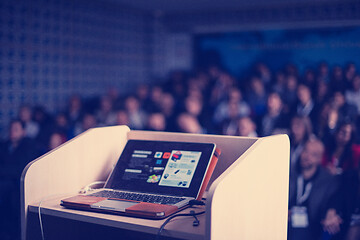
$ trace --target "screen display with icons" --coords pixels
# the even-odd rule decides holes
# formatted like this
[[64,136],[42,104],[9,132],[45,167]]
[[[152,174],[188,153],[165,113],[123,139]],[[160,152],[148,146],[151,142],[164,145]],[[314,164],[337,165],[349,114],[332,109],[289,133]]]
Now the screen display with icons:
[[138,191],[151,193],[166,194],[195,197],[200,186],[215,148],[215,144],[211,143],[166,142],[161,141],[129,140],[124,149],[117,164],[107,182],[105,187],[115,189],[131,191]]

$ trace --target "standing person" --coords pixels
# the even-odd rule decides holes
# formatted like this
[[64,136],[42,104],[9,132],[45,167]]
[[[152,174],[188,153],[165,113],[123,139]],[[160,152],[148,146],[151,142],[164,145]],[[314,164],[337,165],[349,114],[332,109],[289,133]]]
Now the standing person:
[[341,218],[337,214],[336,210],[335,196],[338,190],[338,184],[337,179],[320,166],[322,156],[324,151],[324,147],[321,141],[314,139],[310,139],[305,145],[299,161],[299,168],[297,174],[290,179],[289,198],[289,225],[288,240],[307,239],[318,240],[325,234],[333,235],[340,231]]
[[16,120],[11,121],[9,130],[9,139],[0,145],[0,191],[0,211],[1,209],[0,220],[1,227],[0,236],[1,239],[20,239],[20,179],[22,171],[28,163],[36,158],[38,154],[32,140],[25,136],[25,126],[20,120],[16,119]]

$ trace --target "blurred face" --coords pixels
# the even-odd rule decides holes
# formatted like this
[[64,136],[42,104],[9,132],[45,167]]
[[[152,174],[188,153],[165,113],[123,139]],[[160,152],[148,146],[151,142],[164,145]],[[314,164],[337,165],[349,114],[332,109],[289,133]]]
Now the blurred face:
[[198,116],[201,112],[202,108],[202,104],[200,100],[198,98],[192,97],[187,97],[185,101],[185,107],[188,113],[193,114],[191,115]]
[[101,104],[101,109],[105,112],[110,112],[112,108],[112,103],[110,99],[111,98],[104,97],[103,99],[102,97]]
[[185,114],[180,114],[177,119],[177,122],[179,127],[182,132],[191,133],[201,133],[201,127],[198,121],[192,116],[188,114],[184,113]]
[[306,104],[311,100],[311,96],[310,89],[307,87],[303,85],[300,85],[298,88],[297,94],[298,98],[302,104]]
[[241,92],[237,89],[231,89],[229,93],[229,99],[235,101],[241,101],[242,97]]
[[17,142],[22,139],[25,135],[25,132],[20,122],[13,122],[10,127],[10,138],[11,142]]
[[137,89],[137,95],[140,99],[145,100],[143,99],[147,99],[149,90],[148,87],[149,86],[144,85],[140,85]]
[[94,116],[90,114],[86,114],[88,115],[85,115],[82,123],[84,131],[85,130],[89,129],[95,127],[96,127],[96,120]]
[[159,87],[153,87],[151,91],[151,100],[156,103],[157,103],[161,102],[162,96],[162,89]]
[[252,119],[247,118],[243,118],[239,120],[239,135],[242,136],[249,136],[254,130],[255,132],[255,124],[250,120]]
[[129,97],[129,99],[128,97],[125,103],[126,109],[130,112],[136,112],[139,108],[139,103],[137,99],[133,97]]
[[70,100],[70,108],[72,111],[76,111],[80,109],[81,107],[81,101],[79,97],[75,96],[73,96]]
[[161,102],[160,103],[161,109],[162,107],[163,112],[170,113],[171,113],[171,112],[173,108],[175,103],[174,100],[173,96],[171,94],[165,93],[167,94],[163,94],[163,97]]
[[165,119],[164,115],[159,113],[155,113],[150,115],[148,120],[149,122],[149,126],[152,130],[163,131],[165,130]]
[[345,103],[345,99],[344,95],[340,92],[336,92],[334,95],[333,102],[333,106],[336,108],[338,108],[344,105]]
[[334,77],[335,79],[340,80],[342,79],[342,73],[343,75],[341,67],[337,66],[336,66],[333,71]]
[[251,83],[252,89],[253,89],[255,93],[262,93],[264,90],[264,86],[262,82],[259,78],[253,78],[252,81],[252,85]]
[[355,91],[359,91],[360,89],[360,76],[358,75],[354,78],[353,83],[353,88]]
[[118,111],[116,115],[116,120],[117,118],[116,123],[119,125],[129,125],[129,121],[128,114],[124,111]]
[[304,138],[306,130],[305,125],[299,118],[294,118],[291,123],[291,131],[294,136],[294,137],[296,141],[300,141]]
[[267,105],[270,112],[278,112],[280,111],[282,107],[282,103],[281,99],[279,95],[275,93],[271,94],[270,94],[267,101]]
[[321,64],[320,67],[320,74],[324,76],[328,74],[329,70],[327,65],[325,64]]
[[22,107],[20,110],[19,116],[20,118],[23,122],[27,122],[31,120],[32,112],[31,114],[31,109],[28,107]]
[[323,81],[320,81],[318,85],[318,91],[317,95],[321,97],[325,96],[327,94],[328,88],[327,84]]
[[290,90],[295,90],[297,86],[297,81],[296,77],[292,76],[289,76],[287,79],[287,88]]
[[57,116],[56,119],[56,124],[59,126],[63,127],[67,126],[67,120],[65,116],[66,115],[61,114]]
[[54,149],[59,146],[63,143],[64,143],[63,138],[60,134],[54,133],[56,134],[53,134],[51,135],[49,147],[50,149]]
[[305,76],[306,82],[311,83],[315,81],[315,75],[313,71],[309,70],[310,71],[307,71]]
[[305,146],[305,147],[302,153],[301,152],[300,164],[302,169],[310,169],[319,165],[321,161],[323,153],[323,147],[321,144],[314,142],[308,142]]
[[351,140],[352,130],[352,126],[349,124],[342,126],[339,131],[338,131],[336,136],[336,140],[339,145],[345,145]]

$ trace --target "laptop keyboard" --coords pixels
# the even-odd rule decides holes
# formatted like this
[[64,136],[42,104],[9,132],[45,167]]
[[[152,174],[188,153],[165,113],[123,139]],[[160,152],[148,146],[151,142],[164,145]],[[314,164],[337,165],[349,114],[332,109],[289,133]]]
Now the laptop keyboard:
[[147,194],[138,193],[122,192],[104,190],[91,194],[87,196],[92,196],[110,198],[121,199],[137,201],[141,202],[145,202],[161,204],[173,205],[183,200],[185,200],[185,198],[177,197],[173,197],[157,195]]

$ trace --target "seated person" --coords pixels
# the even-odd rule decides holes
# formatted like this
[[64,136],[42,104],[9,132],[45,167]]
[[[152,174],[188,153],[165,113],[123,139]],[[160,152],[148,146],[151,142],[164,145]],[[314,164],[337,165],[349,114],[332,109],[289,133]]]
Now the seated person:
[[328,169],[330,173],[334,175],[338,174],[342,174],[343,171],[350,169],[356,169],[359,164],[360,160],[360,145],[355,143],[355,133],[356,135],[355,126],[350,122],[343,122],[336,130],[335,134],[330,140],[330,142],[327,147],[323,158],[322,165]]
[[346,170],[341,177],[341,189],[338,195],[341,200],[340,209],[341,215],[344,220],[342,225],[342,229],[339,239],[352,240],[356,240],[360,239],[360,166],[356,169]]
[[331,235],[335,234],[340,231],[341,218],[337,215],[336,208],[335,196],[338,190],[338,184],[337,179],[330,174],[320,165],[322,156],[324,151],[324,147],[321,141],[314,139],[307,141],[301,154],[297,173],[290,179],[289,194],[289,217],[288,240],[302,239],[312,239],[316,240],[321,238],[324,234]]

